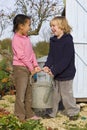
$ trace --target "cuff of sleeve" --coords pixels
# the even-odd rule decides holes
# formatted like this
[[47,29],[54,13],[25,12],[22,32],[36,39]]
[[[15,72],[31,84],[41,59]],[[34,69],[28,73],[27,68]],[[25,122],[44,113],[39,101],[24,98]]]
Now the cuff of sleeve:
[[56,74],[56,71],[53,69],[51,69],[51,71],[55,78]]
[[38,64],[34,64],[34,68],[39,66],[38,65]]

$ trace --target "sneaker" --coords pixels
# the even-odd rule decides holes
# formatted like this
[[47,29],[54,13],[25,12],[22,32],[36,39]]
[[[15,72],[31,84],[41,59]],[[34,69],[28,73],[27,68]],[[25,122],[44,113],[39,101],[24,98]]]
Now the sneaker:
[[73,116],[69,116],[69,120],[73,120],[73,121],[78,119],[79,118],[79,114]]
[[43,119],[49,119],[54,118],[49,115],[50,114],[45,114],[43,117]]

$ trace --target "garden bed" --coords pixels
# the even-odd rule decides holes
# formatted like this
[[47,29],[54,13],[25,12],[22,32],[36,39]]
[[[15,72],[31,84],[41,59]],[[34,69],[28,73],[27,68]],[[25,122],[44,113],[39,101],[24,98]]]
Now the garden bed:
[[[80,103],[79,106],[80,104],[81,108],[79,119],[75,121],[71,121],[64,115],[63,111],[60,111],[57,116],[56,118],[46,119],[41,119],[40,121],[43,125],[44,126],[49,128],[49,130],[52,130],[52,128],[56,130],[87,130],[87,104],[85,103]],[[6,95],[2,97],[2,100],[0,100],[0,110],[2,110],[3,114],[0,113],[3,118],[4,114],[9,115],[10,112],[13,116],[14,109],[15,95]],[[16,130],[15,128],[14,130]]]

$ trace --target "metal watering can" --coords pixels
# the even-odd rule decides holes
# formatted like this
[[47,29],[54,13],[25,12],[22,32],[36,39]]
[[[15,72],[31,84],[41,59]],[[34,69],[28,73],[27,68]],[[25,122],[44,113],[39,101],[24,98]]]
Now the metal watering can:
[[45,71],[40,71],[42,72],[37,73],[37,81],[35,82],[31,82],[32,90],[32,108],[41,108],[39,109],[48,108],[52,108],[53,103],[52,105],[53,93],[52,79],[51,76],[44,72]]

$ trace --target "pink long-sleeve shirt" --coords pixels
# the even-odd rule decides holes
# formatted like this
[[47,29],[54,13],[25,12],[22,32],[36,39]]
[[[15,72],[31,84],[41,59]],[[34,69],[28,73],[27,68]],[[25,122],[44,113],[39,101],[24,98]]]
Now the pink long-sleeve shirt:
[[12,44],[13,56],[13,65],[24,66],[26,66],[29,70],[30,71],[34,70],[34,67],[38,66],[38,65],[35,54],[33,50],[32,45],[30,41],[29,37],[25,36],[22,36],[16,33],[15,33],[12,40]]

